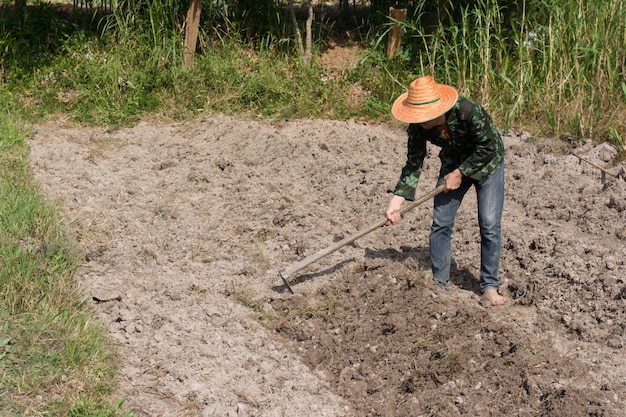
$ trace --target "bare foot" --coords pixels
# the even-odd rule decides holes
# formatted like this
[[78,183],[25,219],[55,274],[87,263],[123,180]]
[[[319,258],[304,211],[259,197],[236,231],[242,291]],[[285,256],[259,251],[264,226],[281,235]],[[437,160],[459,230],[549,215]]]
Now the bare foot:
[[483,296],[486,300],[492,306],[500,306],[505,304],[506,300],[504,297],[499,294],[497,290],[492,288],[493,289],[488,289],[484,291]]

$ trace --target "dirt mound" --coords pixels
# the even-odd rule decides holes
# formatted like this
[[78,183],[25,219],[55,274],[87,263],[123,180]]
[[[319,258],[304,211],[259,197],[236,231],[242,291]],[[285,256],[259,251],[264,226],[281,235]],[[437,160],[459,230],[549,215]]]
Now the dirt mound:
[[[277,271],[381,219],[404,161],[406,137],[402,127],[331,121],[256,121],[217,116],[176,124],[145,122],[131,128],[111,130],[50,123],[39,127],[30,144],[33,170],[46,196],[57,201],[85,256],[78,276],[93,297],[95,313],[121,348],[120,394],[139,416],[417,416],[421,415],[618,416],[626,409],[626,330],[626,186],[623,177],[602,176],[598,169],[561,150],[560,142],[542,141],[540,147],[522,132],[505,134],[507,190],[503,220],[502,288],[510,303],[504,308],[484,308],[478,292],[479,241],[473,192],[468,193],[457,218],[453,243],[453,289],[446,294],[436,290],[429,278],[428,238],[431,204],[425,202],[395,226],[380,229],[302,270],[291,279],[296,295],[287,294]],[[576,152],[617,174],[625,166],[610,166],[616,151],[609,146],[590,143]],[[439,166],[433,147],[417,194],[433,187]]]

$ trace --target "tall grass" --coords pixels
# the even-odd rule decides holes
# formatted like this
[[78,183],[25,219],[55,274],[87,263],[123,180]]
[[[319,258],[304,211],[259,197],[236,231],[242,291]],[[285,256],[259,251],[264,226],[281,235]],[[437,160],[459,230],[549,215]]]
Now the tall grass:
[[622,90],[626,80],[626,25],[622,17],[626,15],[626,5],[619,1],[585,1],[573,3],[567,6],[555,0],[544,0],[531,7],[549,11],[548,19],[536,19],[532,9],[526,9],[517,41],[519,58],[516,66],[512,66],[501,76],[518,81],[510,85],[510,92],[516,92],[522,101],[517,116],[524,114],[533,114],[547,121],[552,131],[568,130],[581,136],[591,137],[597,132],[604,136],[616,119],[623,119],[625,96]]
[[[60,45],[72,32],[74,28],[70,22],[57,18],[57,8],[47,3],[37,3],[33,6],[29,6],[20,15],[11,15],[12,12],[0,13],[0,67],[10,68],[15,71],[22,70],[28,71],[37,66],[49,63],[51,58],[56,54]],[[5,4],[0,3],[0,11],[7,10]]]
[[27,163],[27,149],[24,143],[25,132],[12,117],[1,115],[0,121],[0,242],[0,416],[40,415],[105,416],[122,415],[118,405],[110,405],[107,399],[113,388],[114,369],[112,362],[113,349],[103,338],[103,329],[91,322],[90,313],[83,303],[84,297],[77,288],[73,273],[78,261],[78,254],[71,242],[64,234],[60,218],[53,206],[43,200],[31,178]]
[[[463,93],[480,101],[505,125],[523,126],[549,134],[558,134],[566,131],[581,137],[607,138],[626,135],[624,119],[626,103],[626,25],[623,18],[626,14],[626,4],[617,0],[584,0],[576,2],[565,2],[554,0],[524,0],[515,4],[494,0],[478,0],[468,5],[449,10],[448,18],[433,30],[424,24],[423,16],[418,9],[404,25],[406,32],[404,55],[399,56],[402,63],[393,69],[405,86],[416,74],[433,74],[441,81],[458,86]],[[396,95],[401,90],[394,88],[390,96]]]

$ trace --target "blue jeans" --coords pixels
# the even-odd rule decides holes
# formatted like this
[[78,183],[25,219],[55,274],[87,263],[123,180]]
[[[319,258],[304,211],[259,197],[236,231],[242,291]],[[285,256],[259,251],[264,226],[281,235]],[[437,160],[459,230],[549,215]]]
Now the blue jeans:
[[[464,196],[473,184],[476,188],[478,204],[478,217],[481,239],[481,254],[480,287],[483,292],[488,289],[498,289],[500,285],[500,280],[498,275],[501,249],[501,222],[504,200],[504,163],[490,175],[482,185],[478,185],[474,180],[464,177],[458,189],[438,194],[434,200],[433,222],[430,235],[430,252],[433,276],[436,282],[447,288],[450,277],[451,253],[451,241],[455,218],[458,209]],[[443,182],[443,176],[438,179],[438,185]]]

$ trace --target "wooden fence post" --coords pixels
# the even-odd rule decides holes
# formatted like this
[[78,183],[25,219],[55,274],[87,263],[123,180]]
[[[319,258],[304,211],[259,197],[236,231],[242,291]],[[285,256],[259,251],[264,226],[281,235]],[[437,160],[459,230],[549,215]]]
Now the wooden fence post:
[[[395,54],[401,47],[401,43],[404,32],[404,30],[399,23],[395,22],[391,28],[389,32],[388,37],[386,48],[386,53],[388,58],[393,58]],[[389,13],[391,18],[395,21],[402,22],[406,21],[407,9],[397,9],[390,7]]]
[[192,66],[197,43],[199,30],[199,25],[202,6],[202,0],[192,0],[187,14],[184,44],[183,52],[184,56],[184,66],[188,68]]

